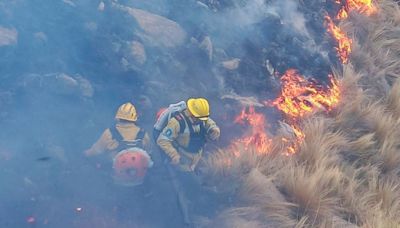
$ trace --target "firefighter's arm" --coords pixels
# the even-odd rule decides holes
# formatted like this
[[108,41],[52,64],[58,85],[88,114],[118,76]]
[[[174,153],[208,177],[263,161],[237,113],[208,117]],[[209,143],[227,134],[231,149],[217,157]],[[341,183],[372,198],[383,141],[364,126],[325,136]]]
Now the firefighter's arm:
[[218,140],[220,136],[220,129],[215,122],[215,121],[210,118],[207,121],[205,126],[207,131],[206,130],[208,138],[215,141],[216,140]]
[[98,155],[105,152],[106,150],[110,150],[115,149],[118,145],[119,144],[112,139],[111,131],[108,129],[106,129],[102,134],[100,138],[98,139],[96,143],[93,144],[91,148],[90,148],[84,152],[86,156],[91,156]]
[[173,145],[173,143],[176,139],[178,135],[180,129],[179,123],[175,118],[171,118],[168,122],[167,126],[165,127],[159,136],[157,140],[157,143],[160,147],[171,159],[173,164],[178,164],[180,159],[180,156],[176,149]]

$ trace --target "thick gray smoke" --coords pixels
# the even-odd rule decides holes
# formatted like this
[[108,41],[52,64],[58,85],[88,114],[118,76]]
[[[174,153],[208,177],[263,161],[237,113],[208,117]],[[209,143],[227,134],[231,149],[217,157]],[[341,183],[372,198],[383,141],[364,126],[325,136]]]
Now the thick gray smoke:
[[[141,223],[136,216],[120,216],[120,211],[141,210],[132,208],[136,198],[126,201],[124,194],[133,194],[125,189],[119,189],[117,195],[108,176],[108,170],[86,159],[82,154],[100,135],[102,131],[113,123],[115,111],[120,104],[130,101],[136,105],[141,115],[140,124],[150,130],[158,109],[171,103],[186,99],[190,96],[203,96],[211,100],[212,115],[220,124],[224,132],[228,132],[232,115],[239,112],[236,101],[245,100],[257,104],[266,99],[275,97],[280,85],[272,75],[275,71],[282,74],[287,68],[298,68],[300,72],[318,77],[325,77],[329,71],[329,58],[325,52],[332,47],[325,38],[322,23],[324,5],[318,1],[283,1],[243,0],[239,1],[149,0],[145,1],[115,0],[0,0],[0,125],[2,129],[0,136],[0,227],[21,227],[34,223],[51,227],[85,227],[89,224],[100,227],[151,226],[151,215],[135,213],[144,218]],[[145,212],[160,213],[155,208],[174,202],[150,202],[146,200]],[[170,210],[154,224],[159,225],[169,221],[173,223],[178,212]],[[220,144],[225,146],[229,141],[229,134],[224,134]],[[126,202],[119,206],[114,202]]]

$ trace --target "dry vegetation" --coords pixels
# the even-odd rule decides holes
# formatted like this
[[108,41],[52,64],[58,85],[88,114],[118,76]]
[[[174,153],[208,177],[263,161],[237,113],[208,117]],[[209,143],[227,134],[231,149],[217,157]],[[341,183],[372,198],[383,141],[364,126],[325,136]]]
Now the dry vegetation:
[[[400,8],[394,1],[384,0],[379,2],[379,13],[369,17],[354,14],[341,25],[355,40],[350,63],[334,74],[340,79],[342,92],[341,103],[336,109],[327,115],[323,113],[317,113],[302,122],[301,126],[305,136],[298,148],[296,154],[289,157],[282,154],[285,147],[280,140],[273,140],[271,151],[266,155],[259,155],[253,151],[242,151],[238,158],[230,151],[220,151],[205,161],[204,170],[208,179],[222,191],[239,198],[233,206],[220,213],[216,219],[206,225],[213,227],[371,227],[400,227],[400,38]],[[279,134],[274,137],[280,138]]]

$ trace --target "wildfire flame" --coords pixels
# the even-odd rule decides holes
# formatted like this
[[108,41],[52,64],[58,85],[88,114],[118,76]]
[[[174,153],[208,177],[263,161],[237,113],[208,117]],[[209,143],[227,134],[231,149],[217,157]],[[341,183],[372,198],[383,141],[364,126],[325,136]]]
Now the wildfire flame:
[[295,153],[298,149],[299,146],[304,139],[305,138],[305,134],[301,131],[302,130],[295,125],[293,124],[289,126],[291,127],[293,131],[295,136],[295,140],[291,142],[293,143],[287,147],[287,150],[286,155],[288,156]]
[[294,69],[289,69],[281,78],[282,87],[280,96],[271,102],[266,102],[266,105],[274,106],[284,113],[294,124],[299,117],[303,117],[307,114],[313,112],[316,108],[321,109],[321,108],[327,111],[331,110],[339,101],[340,92],[337,80],[330,76],[330,81],[332,85],[326,89],[322,88],[322,86],[318,85],[312,80],[308,80],[303,77]]
[[[351,11],[356,11],[358,12],[369,16],[373,14],[377,11],[377,8],[373,5],[372,0],[347,0],[343,6],[341,8],[338,13],[336,17],[338,19],[345,19],[348,17],[348,13]],[[336,3],[341,3],[337,1],[336,1]]]
[[297,125],[299,119],[311,113],[317,109],[322,109],[326,111],[332,110],[335,105],[338,104],[340,96],[340,91],[338,81],[333,76],[329,76],[331,85],[325,88],[318,84],[313,80],[307,80],[294,69],[289,69],[281,78],[282,87],[280,96],[274,100],[265,102],[266,105],[270,106],[274,106],[282,112],[288,120],[289,125],[293,132],[294,139],[290,140],[283,137],[282,140],[287,146],[287,150],[285,154],[289,156],[297,151],[299,146],[305,137],[305,135]]
[[328,16],[325,17],[328,30],[328,31],[335,39],[338,43],[338,47],[335,47],[338,53],[339,58],[341,59],[342,63],[348,63],[350,52],[351,54],[352,39],[348,38],[346,34],[337,26],[333,23],[332,19]]
[[[329,16],[325,16],[326,22],[328,28],[328,32],[331,33],[338,43],[338,47],[335,48],[342,63],[347,64],[350,52],[351,54],[351,49],[352,41],[339,27],[334,24],[332,20]],[[344,4],[341,8],[336,16],[336,19],[341,20],[348,18],[349,12],[352,11],[356,11],[362,14],[368,15],[369,16],[377,12],[377,8],[373,5],[372,0],[346,0]],[[334,1],[339,5],[343,1],[338,0]]]
[[[331,85],[325,88],[312,80],[308,80],[303,77],[294,69],[290,69],[281,77],[282,87],[280,96],[274,100],[265,102],[266,105],[276,107],[285,114],[285,118],[288,119],[289,125],[293,133],[292,139],[282,137],[282,141],[286,144],[287,150],[286,155],[294,154],[303,140],[305,135],[297,125],[299,119],[303,117],[317,109],[322,109],[329,112],[339,101],[340,95],[339,86],[337,80],[330,76],[330,81]],[[235,118],[234,122],[243,125],[248,125],[250,130],[246,135],[241,138],[234,140],[232,144],[233,148],[237,148],[244,144],[244,150],[248,150],[250,146],[253,146],[258,154],[264,154],[268,152],[271,147],[271,140],[265,132],[266,126],[265,116],[261,113],[257,113],[253,107],[243,108],[240,114]],[[234,154],[237,158],[240,155],[240,151],[234,150]]]
[[[326,88],[318,84],[313,80],[309,80],[302,77],[295,69],[289,69],[281,78],[281,83],[282,87],[280,96],[274,100],[264,102],[268,106],[273,106],[283,112],[293,132],[293,138],[289,139],[284,137],[281,138],[287,149],[286,155],[294,154],[298,149],[305,136],[298,126],[299,119],[311,113],[317,109],[329,111],[338,104],[340,97],[340,91],[338,82],[334,77],[330,75],[330,85]],[[235,146],[244,145],[246,151],[251,146],[255,147],[258,153],[262,154],[267,153],[272,143],[265,131],[266,123],[264,115],[255,112],[254,107],[249,107],[249,109],[244,108],[236,118],[234,123],[243,124],[249,124],[251,131],[247,135],[234,141],[231,145]],[[335,25],[330,16],[325,16],[328,31],[335,39],[338,43],[338,47],[335,48],[342,63],[348,63],[351,51],[352,41],[339,27]],[[337,14],[336,19],[342,20],[348,17],[349,12],[354,10],[367,15],[371,15],[377,11],[371,0],[347,0]],[[236,150],[234,153],[237,158],[240,152]],[[341,4],[342,0],[335,0],[337,4]]]
[[261,154],[267,153],[270,147],[271,141],[265,131],[266,127],[266,123],[265,116],[261,113],[256,112],[253,106],[251,106],[247,109],[243,108],[240,114],[236,117],[234,122],[243,125],[248,124],[250,128],[250,132],[245,136],[241,138],[237,139],[233,142],[233,145],[240,145],[240,144],[244,145],[246,150],[253,145],[257,152]]

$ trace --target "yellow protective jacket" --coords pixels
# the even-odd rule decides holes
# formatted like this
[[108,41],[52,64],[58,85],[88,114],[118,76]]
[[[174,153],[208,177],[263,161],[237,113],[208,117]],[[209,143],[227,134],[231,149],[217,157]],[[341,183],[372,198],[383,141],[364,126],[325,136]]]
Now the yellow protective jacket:
[[[179,158],[180,162],[179,166],[181,170],[186,171],[193,171],[200,160],[202,156],[203,151],[203,147],[198,148],[197,151],[189,151],[189,147],[191,139],[191,135],[189,125],[190,124],[195,133],[199,133],[201,129],[200,124],[194,124],[189,120],[184,118],[184,129],[181,130],[179,120],[176,118],[171,118],[157,139],[157,143],[164,152],[173,160],[176,158]],[[207,121],[200,123],[205,125],[203,125],[204,137],[208,138],[207,136],[211,129],[216,128],[219,132],[219,128],[213,120],[210,117]],[[189,111],[185,110],[180,114],[184,115],[189,116],[188,112]]]
[[[92,145],[90,149],[86,150],[85,153],[87,156],[91,156],[101,154],[108,151],[113,158],[119,151],[116,151],[120,145],[121,142],[118,142],[117,137],[112,135],[110,128],[107,128],[102,134],[100,138]],[[131,142],[136,139],[140,129],[134,122],[124,121],[118,121],[115,126],[116,129],[120,134],[124,141]],[[145,133],[142,141],[142,145],[143,149],[150,153],[150,141],[149,134]]]

